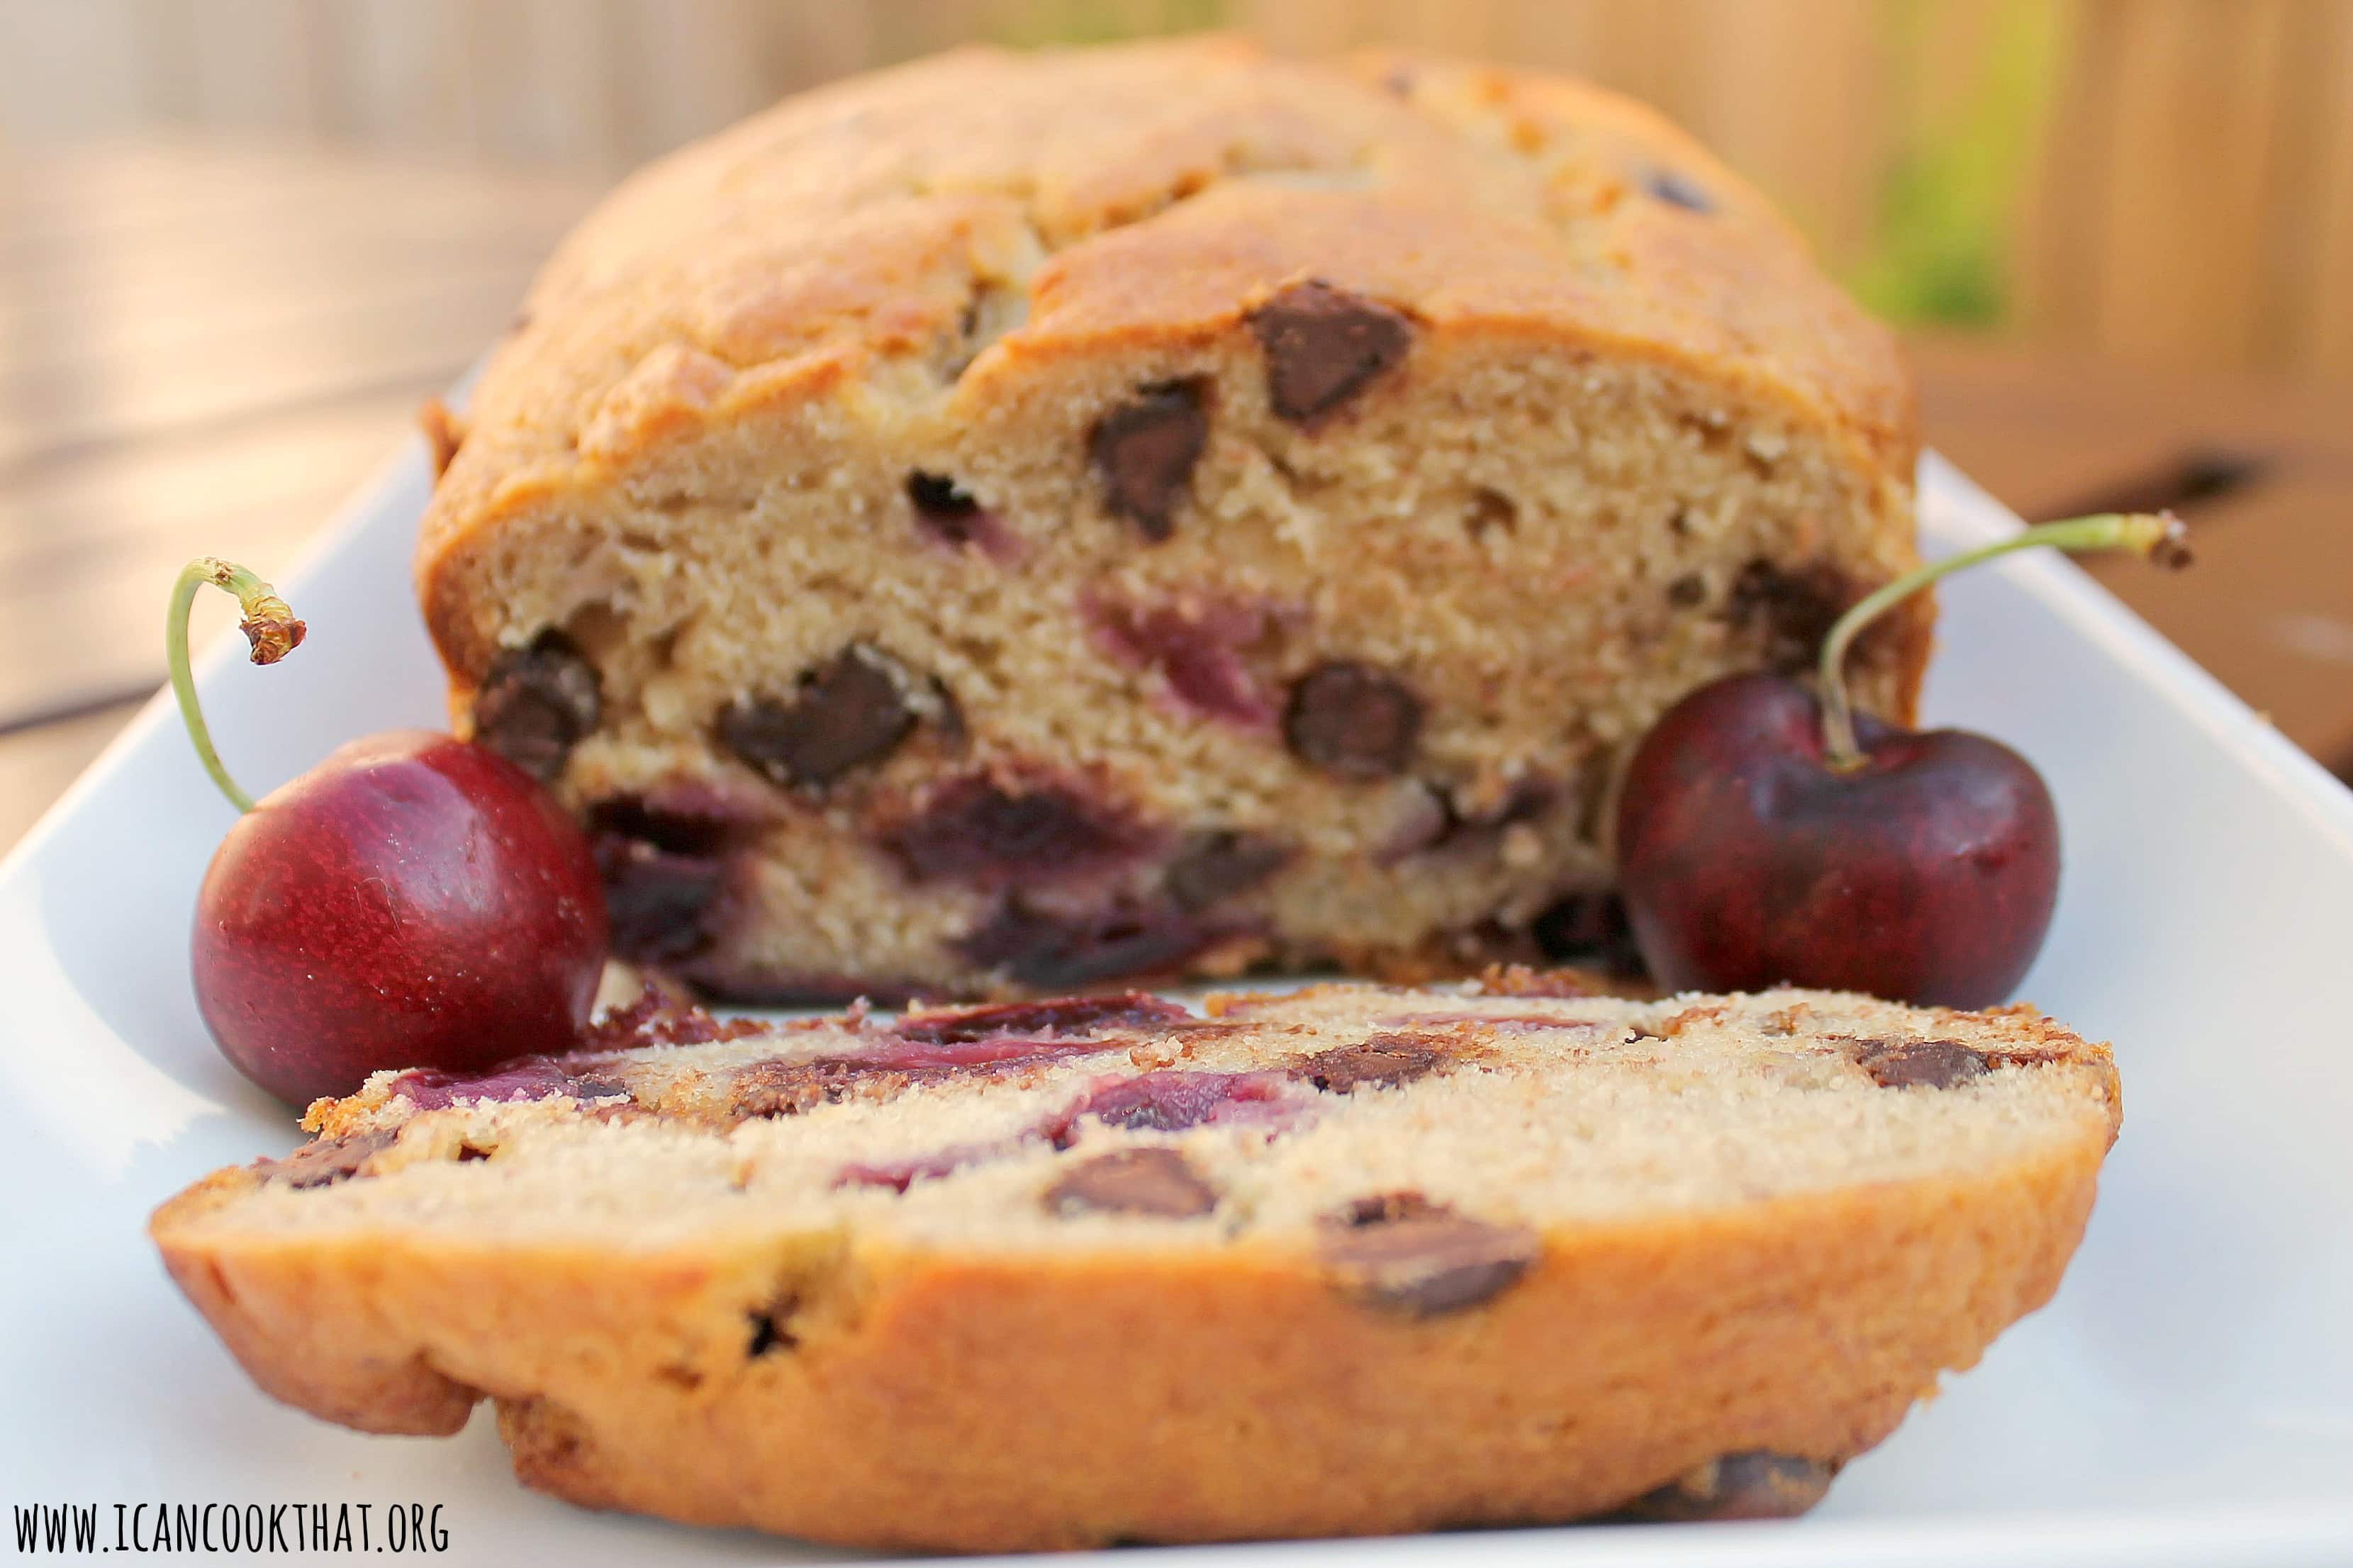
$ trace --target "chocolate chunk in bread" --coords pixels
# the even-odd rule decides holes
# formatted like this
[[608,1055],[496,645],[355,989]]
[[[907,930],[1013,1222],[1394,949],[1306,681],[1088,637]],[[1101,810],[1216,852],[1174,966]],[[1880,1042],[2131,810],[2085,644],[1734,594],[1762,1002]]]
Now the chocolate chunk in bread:
[[549,628],[527,645],[502,652],[491,665],[473,702],[474,739],[546,783],[562,775],[573,748],[597,726],[603,710],[599,674],[569,637]]
[[1063,1172],[1047,1191],[1043,1201],[1050,1211],[1061,1215],[1093,1212],[1184,1219],[1208,1214],[1215,1208],[1218,1195],[1179,1151],[1157,1146],[1115,1152],[1082,1161]]
[[1346,1289],[1377,1305],[1423,1318],[1460,1310],[1488,1301],[1513,1285],[1540,1255],[1541,1240],[1526,1226],[1490,1224],[1434,1203],[1413,1192],[1358,1200],[1339,1215],[1322,1244],[1321,1257]]
[[1297,423],[1313,422],[1338,408],[1403,361],[1412,342],[1412,324],[1396,310],[1368,299],[1311,279],[1282,289],[1250,314],[1250,325],[1265,354],[1269,401],[1278,416]]
[[1210,829],[1188,836],[1163,874],[1163,887],[1180,910],[1198,910],[1260,887],[1295,856],[1296,847],[1274,836],[1231,829]]
[[917,470],[909,476],[905,489],[919,525],[943,542],[955,546],[975,545],[990,557],[1007,561],[1018,552],[1017,542],[1000,515],[987,509],[947,477]]
[[1397,675],[1360,661],[1336,660],[1320,664],[1293,683],[1282,721],[1289,749],[1302,760],[1332,773],[1349,778],[1379,778],[1403,772],[1412,759],[1423,720],[1422,704],[1410,688]]
[[803,674],[790,700],[752,696],[728,708],[719,719],[718,734],[736,756],[783,785],[822,788],[853,770],[888,758],[913,729],[917,720],[893,660],[871,647],[853,643],[823,665]]
[[1985,1053],[1952,1040],[1889,1041],[1874,1040],[1863,1043],[1857,1055],[1858,1063],[1880,1087],[1947,1089],[1982,1076],[1989,1068]]
[[1207,444],[1208,420],[1198,388],[1187,383],[1147,388],[1104,416],[1094,427],[1088,444],[1092,460],[1101,479],[1106,510],[1133,522],[1149,542],[1162,542],[1173,535],[1175,513],[1187,494],[1192,475]]

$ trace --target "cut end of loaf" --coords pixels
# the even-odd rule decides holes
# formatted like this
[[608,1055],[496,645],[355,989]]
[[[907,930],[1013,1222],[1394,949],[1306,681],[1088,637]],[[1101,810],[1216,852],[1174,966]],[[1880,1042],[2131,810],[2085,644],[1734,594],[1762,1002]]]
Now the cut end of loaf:
[[[1036,56],[962,55],[802,99],[640,177],[569,245],[535,291],[531,327],[495,360],[429,517],[418,569],[428,620],[452,668],[459,725],[548,777],[597,834],[624,953],[744,1000],[1009,994],[1345,960],[1385,973],[1466,973],[1499,957],[1567,956],[1544,941],[1609,886],[1610,796],[1624,754],[1668,703],[1720,674],[1804,665],[1837,612],[1911,563],[1909,414],[1886,340],[1820,279],[1785,226],[1704,152],[1627,104],[1571,84],[1430,62],[1314,68],[1187,45]],[[1865,640],[1856,679],[1863,705],[1907,718],[1927,647],[1925,602]],[[828,152],[844,136],[889,153],[904,183]]]

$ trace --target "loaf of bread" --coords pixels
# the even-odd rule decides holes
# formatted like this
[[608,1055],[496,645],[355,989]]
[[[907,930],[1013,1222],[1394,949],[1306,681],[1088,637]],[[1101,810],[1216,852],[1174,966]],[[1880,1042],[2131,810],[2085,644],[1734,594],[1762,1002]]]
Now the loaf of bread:
[[[1564,79],[1385,56],[1334,66],[1277,61],[1229,39],[1040,54],[964,51],[804,95],[637,175],[561,247],[482,376],[426,517],[417,574],[425,615],[451,674],[456,725],[548,778],[597,833],[620,949],[726,996],[767,1002],[980,995],[1327,960],[1402,979],[1540,953],[1565,961],[1609,936],[1607,799],[1622,756],[1670,701],[1723,673],[1804,663],[1837,611],[1913,561],[1914,413],[1892,341],[1821,277],[1788,226],[1694,142],[1635,104]],[[1864,705],[1908,719],[1930,633],[1924,602],[1864,642],[1857,683]]]
[[1799,1512],[1937,1383],[2052,1293],[2080,1236],[2120,1112],[2110,1055],[2024,1007],[1967,1015],[1802,991],[1641,1002],[1591,997],[1520,972],[1418,992],[1357,984],[1210,999],[1205,1017],[1140,994],[779,1024],[725,1023],[649,1002],[607,1020],[586,1050],[471,1080],[390,1073],[308,1118],[321,1139],[290,1157],[216,1173],[162,1207],[152,1227],[172,1275],[265,1391],[322,1416],[374,1432],[449,1434],[490,1397],[523,1481],[583,1504],[864,1546],[1014,1551],[1145,1541],[1363,1533],[1595,1518],[1748,1517]]

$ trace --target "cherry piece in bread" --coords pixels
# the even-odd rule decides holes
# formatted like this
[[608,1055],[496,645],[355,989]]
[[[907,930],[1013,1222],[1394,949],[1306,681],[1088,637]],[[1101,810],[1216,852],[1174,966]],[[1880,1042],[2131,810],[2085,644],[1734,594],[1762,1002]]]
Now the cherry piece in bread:
[[443,733],[402,730],[352,742],[257,804],[233,783],[216,753],[196,703],[186,648],[186,613],[197,589],[208,582],[238,595],[255,664],[274,663],[301,641],[305,627],[259,578],[223,561],[192,562],[175,588],[167,637],[173,687],[204,765],[242,815],[216,850],[199,893],[191,952],[198,1008],[224,1055],[255,1083],[292,1104],[353,1092],[372,1071],[409,1067],[472,1073],[514,1057],[562,1053],[587,1018],[607,950],[608,928],[597,869],[586,837],[543,787],[505,758]]
[[2108,514],[2043,526],[1915,570],[1855,605],[1824,639],[1817,693],[1786,676],[1728,677],[1691,692],[1651,728],[1630,762],[1616,826],[1620,879],[1634,937],[1653,976],[1672,990],[1757,990],[1779,984],[1859,991],[1917,1005],[1978,1009],[2006,999],[2039,953],[2055,905],[2060,868],[2059,825],[2048,788],[2027,759],[1991,738],[1956,730],[1913,731],[1852,714],[1841,674],[1847,647],[1868,621],[1938,577],[2003,552],[2042,544],[2073,550],[2134,549],[2164,565],[2187,563],[2180,523],[2168,515]]

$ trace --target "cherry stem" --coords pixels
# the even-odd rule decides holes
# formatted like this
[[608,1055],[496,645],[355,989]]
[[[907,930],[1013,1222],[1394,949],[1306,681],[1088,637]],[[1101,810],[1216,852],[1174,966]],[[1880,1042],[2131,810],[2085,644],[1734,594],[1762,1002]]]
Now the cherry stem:
[[243,567],[216,558],[203,557],[192,561],[178,576],[167,612],[166,653],[172,689],[195,748],[212,780],[239,813],[253,811],[257,803],[235,783],[220,761],[200,708],[192,673],[188,632],[189,614],[198,589],[207,584],[237,595],[242,615],[239,628],[248,639],[251,662],[259,666],[276,663],[301,643],[308,628],[268,584]]
[[2104,513],[2031,527],[2012,536],[1923,565],[1891,581],[1848,609],[1832,626],[1822,646],[1819,673],[1826,763],[1836,771],[1851,771],[1863,764],[1843,672],[1848,648],[1862,630],[1884,611],[1944,576],[2015,551],[2047,546],[2072,552],[2132,550],[2162,567],[2178,568],[2190,563],[2184,524],[2168,510],[2153,513]]

